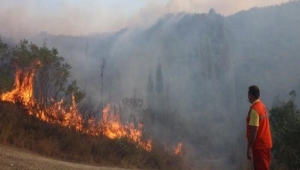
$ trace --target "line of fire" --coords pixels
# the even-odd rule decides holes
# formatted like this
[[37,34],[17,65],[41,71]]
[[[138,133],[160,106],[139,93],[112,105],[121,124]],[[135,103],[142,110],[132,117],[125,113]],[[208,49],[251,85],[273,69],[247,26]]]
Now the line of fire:
[[[102,117],[98,122],[94,117],[88,119],[87,123],[88,125],[84,127],[84,121],[81,113],[79,113],[78,107],[75,101],[74,95],[72,95],[72,102],[67,107],[63,99],[56,101],[50,97],[47,102],[52,104],[47,104],[47,108],[45,103],[37,103],[33,96],[34,96],[34,81],[35,71],[37,66],[41,65],[41,62],[37,61],[29,68],[21,69],[16,66],[14,86],[13,89],[7,92],[0,95],[0,99],[3,101],[6,101],[23,105],[28,111],[29,115],[36,117],[45,122],[52,124],[58,124],[64,127],[69,128],[75,128],[76,131],[94,136],[104,135],[109,138],[113,139],[125,137],[136,143],[139,146],[146,150],[146,151],[151,152],[152,148],[152,139],[143,139],[143,123],[138,123],[137,127],[132,123],[129,122],[125,124],[121,124],[119,113],[115,114],[115,109],[112,109],[112,104],[108,104],[104,107],[103,111],[99,111],[99,113],[103,112]],[[179,155],[182,151],[182,143],[180,142],[176,147],[172,149],[175,155]]]

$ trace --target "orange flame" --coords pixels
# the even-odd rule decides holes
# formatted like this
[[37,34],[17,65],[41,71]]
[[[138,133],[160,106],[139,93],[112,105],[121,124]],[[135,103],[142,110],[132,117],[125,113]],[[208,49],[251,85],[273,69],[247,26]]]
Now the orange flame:
[[88,123],[87,127],[83,127],[84,121],[81,115],[78,110],[77,105],[75,101],[75,98],[72,94],[72,103],[70,107],[65,108],[63,99],[57,102],[52,99],[49,100],[53,104],[44,108],[40,108],[44,103],[37,104],[33,97],[33,91],[34,69],[28,69],[27,72],[21,70],[17,68],[15,77],[15,81],[14,88],[10,91],[1,95],[0,96],[1,101],[7,101],[15,103],[20,102],[29,110],[29,114],[49,123],[59,124],[62,126],[70,128],[74,128],[78,131],[89,134],[94,136],[98,136],[102,134],[106,136],[111,139],[126,137],[135,142],[140,146],[146,150],[150,152],[152,149],[152,140],[142,140],[142,133],[143,125],[139,124],[138,128],[135,128],[132,123],[128,123],[124,126],[121,122],[118,114],[113,114],[110,110],[110,105],[106,106],[103,111],[103,116],[101,122],[99,123],[96,122],[95,118],[92,118],[87,121]]
[[112,139],[118,138],[127,137],[137,143],[141,146],[148,151],[152,151],[152,141],[150,140],[142,141],[142,134],[143,126],[140,122],[137,129],[135,128],[133,123],[128,123],[124,126],[121,122],[118,114],[114,115],[114,114],[110,112],[110,105],[107,105],[103,111],[103,115],[102,122],[104,129],[104,134],[108,137]]
[[[22,76],[22,72],[21,70],[17,68],[16,73],[14,87],[11,91],[3,94],[0,97],[2,101],[8,101],[13,103],[20,102],[25,106],[29,106],[34,104],[34,102],[32,98],[33,90],[33,85],[34,71],[32,70],[23,74],[23,78]],[[23,81],[21,81],[21,76],[23,79]]]
[[176,155],[180,155],[182,151],[182,142],[180,142],[175,149],[174,152]]

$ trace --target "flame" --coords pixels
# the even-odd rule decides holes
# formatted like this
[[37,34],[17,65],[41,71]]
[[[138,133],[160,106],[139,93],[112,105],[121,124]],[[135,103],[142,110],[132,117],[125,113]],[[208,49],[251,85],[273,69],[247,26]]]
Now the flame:
[[127,137],[137,143],[145,149],[145,150],[150,151],[152,150],[152,141],[150,140],[142,141],[142,134],[143,126],[140,122],[138,125],[138,129],[137,127],[136,129],[133,123],[128,123],[124,126],[121,122],[118,114],[113,114],[110,110],[111,105],[107,105],[103,111],[103,115],[102,122],[101,122],[104,126],[104,134],[111,139],[126,137]]
[[180,142],[174,150],[174,154],[179,155],[181,154],[182,150],[182,142]]
[[[111,139],[126,137],[135,142],[140,146],[146,150],[150,152],[152,149],[152,140],[142,140],[143,125],[139,123],[138,128],[135,128],[134,124],[130,123],[123,125],[120,120],[119,115],[112,112],[110,104],[104,108],[102,117],[101,122],[97,122],[94,117],[88,120],[87,121],[88,125],[84,127],[84,120],[78,110],[74,95],[72,95],[71,100],[71,104],[68,108],[63,105],[65,104],[63,100],[57,101],[52,100],[54,99],[49,99],[48,102],[53,104],[47,106],[43,103],[36,103],[33,97],[33,83],[35,70],[34,68],[23,70],[17,68],[16,70],[15,81],[13,89],[10,91],[0,95],[0,99],[3,101],[8,101],[14,103],[19,102],[23,104],[25,108],[29,111],[29,115],[34,116],[48,123],[58,124],[65,127],[70,128],[75,128],[77,131],[96,136],[104,135]],[[36,65],[40,65],[40,62],[35,62]]]
[[22,102],[23,105],[25,106],[29,106],[34,104],[34,102],[32,98],[33,90],[33,85],[34,71],[32,70],[22,74],[22,72],[21,70],[17,68],[16,73],[14,87],[11,91],[3,94],[0,97],[2,101],[8,101],[13,103]]
[[50,100],[53,104],[43,109],[39,107],[36,109],[35,114],[32,114],[33,111],[31,111],[31,115],[35,116],[46,122],[50,123],[59,124],[62,126],[70,128],[74,128],[78,131],[84,131],[83,126],[83,120],[82,116],[78,112],[77,105],[75,101],[75,98],[72,94],[72,103],[70,107],[66,108],[63,106],[64,102],[63,100],[56,102],[52,99]]

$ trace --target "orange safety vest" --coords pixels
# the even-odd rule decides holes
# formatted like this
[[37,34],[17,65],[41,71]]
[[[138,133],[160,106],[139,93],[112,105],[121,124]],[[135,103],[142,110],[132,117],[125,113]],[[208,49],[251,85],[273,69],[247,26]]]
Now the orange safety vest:
[[251,137],[250,136],[250,131],[251,129],[249,124],[250,118],[250,113],[253,108],[258,114],[259,116],[259,125],[257,134],[256,138],[252,147],[254,149],[268,149],[272,148],[272,139],[270,129],[269,121],[268,112],[264,104],[260,101],[258,101],[251,106],[246,120],[247,124],[247,138]]

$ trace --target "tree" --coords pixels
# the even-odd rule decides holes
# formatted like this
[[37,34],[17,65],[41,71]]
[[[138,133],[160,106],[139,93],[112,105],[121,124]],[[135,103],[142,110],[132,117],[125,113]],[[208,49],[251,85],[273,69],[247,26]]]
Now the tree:
[[0,66],[4,64],[5,57],[6,59],[8,56],[8,45],[2,41],[1,37],[0,39],[0,59],[1,61]]
[[270,111],[271,115],[270,116],[270,123],[272,128],[273,142],[273,150],[274,156],[277,162],[285,166],[289,169],[300,169],[300,144],[299,146],[300,140],[300,113],[297,107],[294,102],[295,97],[296,95],[295,91],[291,91],[290,93],[291,99],[287,102],[276,102],[277,106],[273,107]]
[[170,105],[171,105],[170,101],[171,103],[170,92],[170,83],[167,82],[166,85],[165,90],[166,88],[165,92],[166,90],[165,94],[166,92],[165,97],[164,101],[165,99],[165,109],[169,111],[171,109]]
[[[85,93],[79,90],[79,87],[77,86],[77,82],[78,81],[75,80],[71,81],[71,84],[69,84],[65,92],[65,95],[68,97],[74,96],[75,98],[75,102],[78,103],[85,98]],[[70,99],[72,100],[71,97]]]
[[150,68],[148,76],[147,89],[147,103],[149,108],[153,108],[154,102],[154,85],[152,73]]
[[101,80],[101,88],[102,102],[102,112],[103,114],[104,104],[104,89],[103,91],[104,87],[104,72],[106,63],[105,58],[103,58],[101,66],[101,74],[100,72]]
[[164,102],[164,92],[163,94],[164,87],[163,78],[162,67],[160,63],[158,62],[156,69],[156,75],[155,80],[156,78],[156,84],[155,88],[156,92],[155,101],[155,108],[159,110],[156,110],[160,112],[163,110]]
[[[21,40],[19,45],[12,49],[12,56],[13,54],[12,60],[13,66],[19,69],[27,71],[34,72],[34,96],[37,103],[42,103],[46,104],[49,98],[56,100],[63,98],[70,102],[72,97],[70,95],[74,95],[76,103],[79,103],[85,96],[85,92],[80,91],[75,80],[72,81],[70,78],[70,71],[71,67],[68,63],[64,63],[64,57],[58,56],[58,52],[55,48],[49,49],[45,46],[39,47],[34,44],[30,43],[26,40]],[[67,82],[71,82],[70,84]]]
[[161,94],[163,91],[164,83],[163,85],[163,80],[162,67],[160,63],[158,62],[156,69],[156,92],[157,94]]
[[0,82],[0,93],[7,90],[12,86],[14,81],[13,77],[11,77],[11,73],[10,64],[9,60],[11,59],[11,55],[10,50],[7,44],[3,42],[1,38],[0,39],[0,73],[1,77]]

